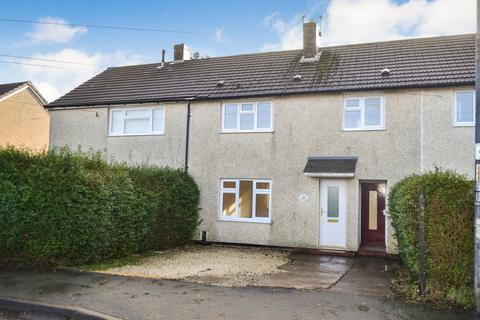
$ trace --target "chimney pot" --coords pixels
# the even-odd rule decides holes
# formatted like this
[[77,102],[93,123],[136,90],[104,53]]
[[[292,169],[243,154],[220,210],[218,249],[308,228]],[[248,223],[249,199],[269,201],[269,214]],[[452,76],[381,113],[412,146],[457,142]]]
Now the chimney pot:
[[304,59],[312,59],[316,57],[317,53],[317,41],[318,27],[316,21],[308,21],[303,23],[303,55]]
[[190,60],[191,56],[191,52],[188,46],[183,43],[179,44],[174,45],[174,61],[175,63],[182,62],[185,60]]

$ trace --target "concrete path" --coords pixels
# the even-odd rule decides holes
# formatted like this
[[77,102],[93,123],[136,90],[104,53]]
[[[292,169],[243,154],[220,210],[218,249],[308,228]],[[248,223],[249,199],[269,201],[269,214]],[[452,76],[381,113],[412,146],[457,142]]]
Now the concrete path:
[[[112,315],[124,319],[244,319],[353,319],[357,320],[432,319],[444,320],[449,319],[470,319],[471,315],[467,313],[439,310],[423,306],[409,305],[376,295],[368,295],[353,293],[347,283],[342,283],[343,279],[351,284],[355,277],[348,279],[348,273],[328,290],[307,290],[264,288],[228,288],[174,281],[167,281],[89,273],[69,272],[52,272],[0,270],[0,297],[30,300],[53,304],[79,306]],[[355,270],[354,265],[349,271]]]
[[329,289],[334,291],[375,295],[387,297],[391,296],[390,283],[392,272],[399,264],[396,260],[362,257],[350,258],[352,257],[338,257],[314,255],[302,254],[293,254],[289,256],[291,262],[279,268],[284,272],[263,276],[252,285],[257,286],[304,289]]

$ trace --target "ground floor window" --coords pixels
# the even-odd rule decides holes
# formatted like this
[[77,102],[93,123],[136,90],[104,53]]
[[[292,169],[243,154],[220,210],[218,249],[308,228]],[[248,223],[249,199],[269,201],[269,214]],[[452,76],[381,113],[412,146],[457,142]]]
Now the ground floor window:
[[245,179],[222,179],[220,182],[220,218],[223,220],[241,221],[262,222],[271,222],[271,180]]

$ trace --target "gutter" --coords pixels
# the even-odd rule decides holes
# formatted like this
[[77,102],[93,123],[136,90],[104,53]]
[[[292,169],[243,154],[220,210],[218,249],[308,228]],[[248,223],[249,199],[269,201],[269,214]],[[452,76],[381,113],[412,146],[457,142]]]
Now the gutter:
[[274,92],[270,92],[257,94],[253,93],[234,95],[233,94],[225,95],[211,96],[211,94],[199,97],[185,98],[181,98],[169,97],[161,99],[125,100],[126,101],[108,101],[97,103],[92,103],[92,102],[54,105],[54,102],[45,106],[49,111],[75,109],[102,108],[112,106],[117,106],[132,104],[138,104],[174,102],[190,100],[207,101],[212,100],[252,98],[261,97],[292,96],[331,93],[353,92],[366,91],[391,90],[413,89],[432,88],[442,88],[454,86],[459,86],[474,85],[476,81],[458,81],[456,82],[448,82],[430,85],[415,84],[399,86],[373,86],[362,88],[362,87],[334,89],[316,90],[308,90],[296,92],[282,92],[281,94]]

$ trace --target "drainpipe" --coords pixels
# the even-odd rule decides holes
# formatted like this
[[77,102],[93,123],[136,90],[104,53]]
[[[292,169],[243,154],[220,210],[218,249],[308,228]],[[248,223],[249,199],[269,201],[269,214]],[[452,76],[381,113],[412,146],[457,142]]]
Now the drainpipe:
[[477,318],[480,314],[480,0],[477,0],[477,22],[476,45],[476,64],[475,87],[475,166],[474,175],[476,183],[475,184],[475,201],[474,218],[475,216],[474,225],[475,229],[474,244],[474,284],[476,308]]
[[195,98],[189,98],[188,101],[187,109],[186,130],[186,138],[185,157],[185,163],[184,172],[187,173],[189,168],[188,164],[189,152],[190,129],[191,111],[191,101]]
[[421,99],[420,106],[420,174],[423,174],[425,169],[424,160],[424,109],[424,90],[421,90],[421,94],[420,99]]

